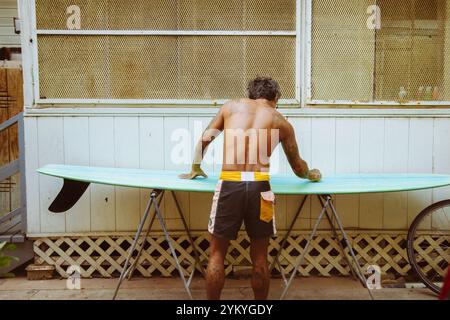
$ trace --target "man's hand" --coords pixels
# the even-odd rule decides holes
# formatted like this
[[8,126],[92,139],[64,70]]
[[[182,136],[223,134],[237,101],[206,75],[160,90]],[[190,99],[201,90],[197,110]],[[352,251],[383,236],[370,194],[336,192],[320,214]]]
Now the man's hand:
[[207,178],[207,176],[201,168],[200,165],[193,165],[190,173],[184,174],[179,175],[178,177],[182,179],[189,179],[191,180],[196,178],[200,176]]
[[320,181],[322,177],[321,172],[317,169],[312,169],[314,170],[309,170],[307,179],[313,182],[318,182]]

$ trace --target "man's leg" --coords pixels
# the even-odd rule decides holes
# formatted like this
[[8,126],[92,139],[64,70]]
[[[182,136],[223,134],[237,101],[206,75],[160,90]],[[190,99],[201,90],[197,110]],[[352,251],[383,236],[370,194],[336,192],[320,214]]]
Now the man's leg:
[[251,282],[254,293],[255,300],[266,300],[268,296],[270,281],[270,276],[268,268],[268,263],[267,259],[268,251],[269,238],[263,238],[261,239],[251,239],[251,243],[250,252],[251,257],[253,266],[252,278]]
[[224,262],[228,247],[229,243],[229,240],[221,239],[211,235],[210,247],[209,260],[207,269],[206,273],[207,291],[207,300],[220,300],[221,292],[223,288],[225,279]]

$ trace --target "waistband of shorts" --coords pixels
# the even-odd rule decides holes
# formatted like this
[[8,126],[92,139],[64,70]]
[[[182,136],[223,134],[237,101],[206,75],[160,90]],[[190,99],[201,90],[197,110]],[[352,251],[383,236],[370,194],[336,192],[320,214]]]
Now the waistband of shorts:
[[227,181],[241,182],[250,181],[270,181],[270,174],[267,172],[250,172],[230,171],[222,171],[220,176],[220,180]]

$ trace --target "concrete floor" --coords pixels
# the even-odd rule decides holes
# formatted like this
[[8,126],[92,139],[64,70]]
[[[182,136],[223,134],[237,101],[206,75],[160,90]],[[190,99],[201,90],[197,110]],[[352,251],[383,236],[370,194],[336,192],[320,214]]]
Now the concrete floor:
[[[9,279],[0,279],[0,300],[9,300],[13,299],[26,300],[81,300],[85,299],[94,300],[106,300],[112,298],[117,279],[81,279],[81,290],[70,290],[66,288],[66,280],[53,280],[29,281],[24,277]],[[370,298],[367,292],[357,281],[349,278],[334,277],[330,278],[305,278],[295,279],[287,299],[314,300],[365,300]],[[136,278],[129,281],[124,281],[118,299],[138,300],[175,300],[188,299],[180,279],[152,278],[148,279]],[[436,296],[427,289],[385,288],[373,291],[374,299],[385,300],[436,300]],[[232,300],[249,300],[253,297],[249,279],[227,279],[223,291],[222,298]],[[204,279],[195,278],[191,286],[194,299],[205,299]],[[269,298],[277,300],[281,293],[282,283],[280,279],[272,279]]]

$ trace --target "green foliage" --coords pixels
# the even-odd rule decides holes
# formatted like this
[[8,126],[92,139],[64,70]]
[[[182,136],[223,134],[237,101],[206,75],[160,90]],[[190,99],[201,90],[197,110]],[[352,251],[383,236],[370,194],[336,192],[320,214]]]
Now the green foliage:
[[[0,268],[5,268],[9,266],[13,260],[17,261],[20,260],[16,257],[10,256],[5,253],[7,251],[13,251],[17,248],[14,244],[10,244],[6,242],[0,242]],[[6,273],[2,274],[0,272],[0,278],[10,277],[14,277],[14,274],[10,273]]]

